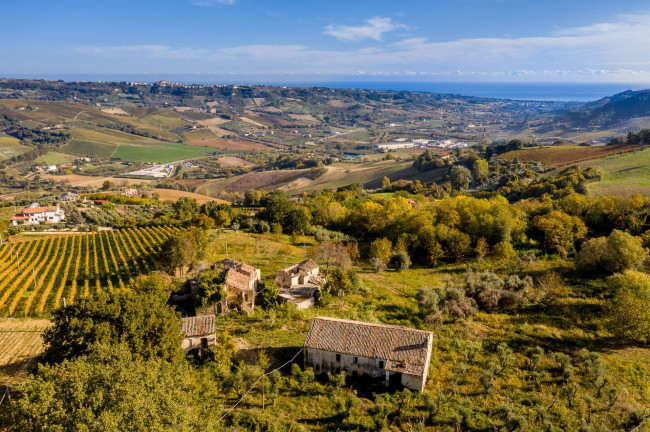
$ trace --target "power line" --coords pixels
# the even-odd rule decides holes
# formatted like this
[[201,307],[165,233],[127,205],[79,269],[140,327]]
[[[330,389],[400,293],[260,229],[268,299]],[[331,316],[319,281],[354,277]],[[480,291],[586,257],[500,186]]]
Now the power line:
[[305,348],[301,348],[291,359],[282,365],[275,369],[269,372],[262,375],[258,378],[241,398],[229,409],[218,419],[212,424],[211,423],[210,428],[216,425],[240,404],[247,395],[254,389],[256,385],[262,378],[271,374],[281,369],[287,365],[293,362],[303,350]]

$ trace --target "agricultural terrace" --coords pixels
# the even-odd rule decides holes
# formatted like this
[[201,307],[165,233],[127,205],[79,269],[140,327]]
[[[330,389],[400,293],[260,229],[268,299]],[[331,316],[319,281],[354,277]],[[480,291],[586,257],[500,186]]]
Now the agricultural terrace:
[[124,290],[137,275],[153,270],[155,266],[154,256],[159,250],[161,243],[178,230],[178,228],[163,227],[104,231],[97,234],[86,234],[55,236],[6,244],[0,247],[0,316],[41,316],[56,308],[64,296],[68,305],[79,296],[86,296],[94,292]]

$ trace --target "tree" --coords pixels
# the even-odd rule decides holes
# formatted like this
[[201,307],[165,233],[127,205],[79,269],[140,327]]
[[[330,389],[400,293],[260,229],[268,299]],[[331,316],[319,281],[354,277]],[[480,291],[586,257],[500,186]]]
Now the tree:
[[510,264],[517,257],[517,253],[511,243],[507,242],[500,242],[494,246],[492,252],[492,256],[495,260],[501,264],[506,265]]
[[620,338],[628,340],[634,340],[645,343],[650,341],[650,300],[650,275],[637,271],[627,270],[622,273],[615,274],[608,279],[609,288],[615,293],[608,309],[610,331]]
[[335,267],[330,273],[327,278],[327,281],[324,288],[327,292],[334,294],[340,297],[352,291],[360,285],[360,282],[357,275],[351,272],[349,272],[340,267]]
[[585,243],[576,258],[576,268],[586,272],[619,272],[640,267],[647,254],[641,244],[636,238],[629,234],[615,229],[610,234],[607,238],[603,237],[595,238],[591,239]]
[[102,185],[102,188],[101,188],[103,191],[107,191],[112,189],[116,186],[113,183],[107,180],[105,180]]
[[182,339],[180,317],[167,303],[167,295],[163,292],[145,289],[139,292],[130,291],[124,292],[101,293],[94,297],[81,298],[73,304],[66,307],[57,309],[53,312],[52,325],[44,333],[43,337],[45,348],[42,358],[46,363],[56,363],[88,354],[95,344],[125,343],[134,356],[146,359],[154,357],[169,361],[184,356],[180,346]]
[[326,262],[326,267],[325,274],[328,275],[330,270],[330,265],[335,265],[347,270],[351,265],[351,259],[347,247],[341,242],[323,241],[319,246],[316,255],[317,260]]
[[538,216],[533,220],[532,229],[532,233],[536,240],[540,241],[547,252],[556,253],[562,257],[566,257],[575,253],[575,244],[579,242],[585,238],[587,234],[587,229],[583,221],[579,218],[575,216],[571,216],[561,211],[554,210],[544,215]]
[[371,261],[376,261],[377,266],[375,266],[378,271],[381,266],[385,269],[392,255],[392,243],[386,238],[375,239],[370,245],[369,252],[369,257]]
[[487,161],[483,159],[476,159],[472,165],[472,174],[478,183],[482,183],[487,177],[489,173],[489,166]]
[[389,190],[391,183],[390,179],[388,177],[384,176],[382,180],[382,184],[381,186],[384,191]]
[[462,191],[468,189],[471,183],[471,172],[466,168],[459,165],[455,165],[451,170],[449,176],[451,184],[454,189]]
[[184,267],[192,265],[197,257],[197,250],[196,245],[192,238],[186,233],[180,233],[171,236],[161,245],[161,249],[159,255],[159,260],[163,268],[173,275],[178,268],[183,275]]
[[194,305],[199,308],[212,303],[220,303],[226,296],[226,291],[224,286],[226,271],[220,270],[207,270],[200,275],[198,284],[199,292]]
[[170,362],[154,357],[143,360],[132,353],[126,344],[113,345],[98,345],[86,356],[68,360],[56,365],[43,365],[39,367],[37,373],[23,384],[22,397],[12,402],[9,407],[11,421],[3,424],[5,430],[13,432],[61,431],[80,432],[84,431],[133,432],[172,430],[184,432],[208,430],[210,414],[214,413],[209,400],[217,395],[213,393],[208,385],[202,385],[195,373],[183,359]]

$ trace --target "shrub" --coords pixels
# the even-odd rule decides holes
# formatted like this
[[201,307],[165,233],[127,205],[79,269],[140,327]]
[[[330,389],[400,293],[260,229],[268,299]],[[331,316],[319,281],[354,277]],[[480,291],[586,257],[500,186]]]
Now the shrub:
[[409,269],[411,265],[411,261],[409,256],[407,252],[403,251],[396,252],[391,258],[391,263],[392,267],[396,270],[400,272]]

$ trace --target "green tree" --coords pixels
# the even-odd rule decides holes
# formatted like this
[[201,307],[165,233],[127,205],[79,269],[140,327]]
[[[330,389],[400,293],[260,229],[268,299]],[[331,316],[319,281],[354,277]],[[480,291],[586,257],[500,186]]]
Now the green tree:
[[587,229],[583,221],[579,218],[575,216],[571,216],[561,211],[554,210],[545,215],[538,216],[533,220],[532,229],[532,233],[536,240],[540,241],[547,252],[556,253],[563,257],[566,257],[575,253],[575,244],[585,239],[587,233]]
[[578,269],[585,272],[619,272],[628,269],[634,269],[640,267],[647,255],[646,251],[635,237],[619,230],[613,230],[607,238],[603,237],[595,238],[588,240],[577,255],[575,264]]
[[390,189],[391,183],[390,179],[388,177],[384,176],[382,180],[382,186],[381,184],[382,189],[386,191]]
[[202,385],[196,374],[183,359],[168,362],[155,356],[143,360],[131,352],[127,344],[112,345],[97,345],[88,355],[68,360],[56,365],[41,365],[36,374],[22,385],[22,397],[11,402],[8,415],[11,421],[3,424],[5,431],[36,432],[44,431],[89,432],[138,432],[171,430],[185,432],[210,430],[208,418],[217,413],[211,399],[217,396],[208,385]]
[[193,264],[197,257],[198,252],[196,245],[191,236],[183,232],[171,236],[161,245],[161,249],[159,255],[159,261],[164,269],[174,275],[178,269],[182,275],[185,268]]
[[615,293],[608,309],[610,331],[620,338],[628,340],[633,340],[645,343],[650,342],[650,295],[650,275],[637,271],[627,270],[610,277],[608,282],[610,289]]
[[103,191],[107,191],[112,189],[116,186],[113,183],[107,180],[105,180],[102,185],[102,188],[101,188]]
[[472,165],[472,174],[478,183],[482,183],[487,177],[489,173],[489,166],[487,161],[483,159],[476,159]]
[[105,344],[120,343],[126,344],[134,355],[146,359],[154,357],[169,361],[184,355],[180,345],[182,339],[180,316],[167,303],[167,297],[165,293],[153,290],[145,290],[140,292],[129,291],[125,292],[101,293],[94,297],[81,298],[72,305],[54,310],[52,319],[53,325],[45,331],[43,337],[45,348],[42,358],[46,363],[56,363],[88,354],[92,347],[99,343]]
[[226,272],[218,270],[208,270],[200,274],[198,286],[200,292],[195,301],[195,306],[199,308],[208,304],[221,302],[226,297],[226,293],[224,285]]
[[457,190],[462,191],[468,189],[471,183],[471,172],[466,168],[459,165],[455,165],[451,170],[449,176],[450,181],[453,188]]
[[372,261],[374,259],[385,268],[387,265],[392,255],[392,243],[386,238],[381,238],[373,241],[370,245],[369,253],[369,257]]

